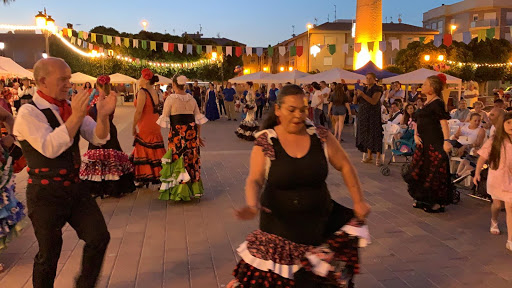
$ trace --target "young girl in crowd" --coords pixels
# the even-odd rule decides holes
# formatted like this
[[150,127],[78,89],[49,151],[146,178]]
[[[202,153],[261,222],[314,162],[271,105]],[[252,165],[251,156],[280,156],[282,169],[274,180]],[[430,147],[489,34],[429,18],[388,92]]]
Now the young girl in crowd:
[[485,162],[488,161],[489,165],[489,169],[487,181],[487,193],[492,196],[493,202],[491,208],[491,223],[490,230],[491,234],[497,235],[501,233],[498,226],[498,216],[504,202],[506,210],[506,218],[508,237],[506,245],[506,249],[512,251],[512,161],[509,160],[512,159],[512,113],[506,113],[501,122],[500,120],[496,131],[495,136],[489,139],[478,152],[480,156],[477,165],[473,184],[477,185],[481,178],[481,172]]

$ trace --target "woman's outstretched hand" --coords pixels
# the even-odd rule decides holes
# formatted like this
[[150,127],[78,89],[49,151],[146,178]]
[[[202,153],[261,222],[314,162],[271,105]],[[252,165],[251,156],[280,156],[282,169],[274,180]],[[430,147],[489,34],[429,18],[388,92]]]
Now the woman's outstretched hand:
[[240,220],[251,220],[253,219],[257,216],[260,209],[268,213],[272,213],[270,212],[272,211],[264,207],[258,208],[256,207],[246,206],[240,209],[235,209],[234,213],[236,218]]

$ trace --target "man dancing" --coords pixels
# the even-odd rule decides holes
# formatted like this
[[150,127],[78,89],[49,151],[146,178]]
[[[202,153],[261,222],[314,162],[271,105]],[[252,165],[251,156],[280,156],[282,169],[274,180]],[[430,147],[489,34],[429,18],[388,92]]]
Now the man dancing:
[[34,259],[33,276],[33,288],[54,288],[54,280],[63,242],[62,237],[62,228],[68,222],[76,231],[79,238],[85,241],[80,275],[76,279],[76,287],[94,287],[101,269],[106,249],[110,240],[110,236],[103,216],[95,200],[78,184],[79,180],[80,155],[79,146],[80,135],[95,146],[105,144],[109,138],[109,116],[115,108],[115,95],[100,99],[97,105],[98,115],[96,124],[87,114],[87,109],[89,96],[86,91],[82,91],[73,97],[71,105],[66,99],[70,87],[71,69],[61,58],[46,58],[37,62],[34,67],[34,73],[37,89],[32,102],[21,107],[14,125],[14,134],[19,141],[27,161],[29,178],[26,192],[28,211],[40,249]]

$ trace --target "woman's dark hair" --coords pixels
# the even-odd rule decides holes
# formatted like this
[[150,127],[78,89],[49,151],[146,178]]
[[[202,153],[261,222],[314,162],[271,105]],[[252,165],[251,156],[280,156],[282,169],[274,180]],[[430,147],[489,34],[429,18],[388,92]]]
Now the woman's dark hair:
[[315,82],[311,83],[311,86],[316,90],[321,90],[321,87],[319,83]]
[[90,82],[85,82],[84,85],[84,89],[88,89],[93,87],[92,86]]
[[410,106],[415,110],[415,106],[412,104],[408,104],[405,106],[404,113],[404,118],[403,123],[406,125],[408,125],[409,120],[414,116],[414,112],[413,111],[413,115],[410,115],[407,111]]
[[[179,85],[177,81],[178,81],[177,79],[180,75],[176,74],[178,75],[175,75],[172,79],[173,87],[174,87],[180,90],[185,90],[185,87],[187,84],[181,85]],[[192,85],[192,84],[188,84],[188,86],[190,89]],[[192,88],[191,91],[193,90]]]
[[[276,105],[281,106],[284,102],[284,98],[294,95],[298,95],[305,96],[303,89],[299,86],[294,84],[290,84],[285,86],[278,92],[277,98]],[[269,112],[260,127],[260,130],[271,129],[278,125],[278,119],[275,113],[275,104]]]
[[155,83],[159,82],[159,77],[155,75],[150,79],[150,82],[149,80],[150,85],[154,85]]
[[245,82],[252,88],[254,84],[253,83],[252,81],[247,81],[249,82]]
[[434,76],[430,76],[426,79],[428,79],[432,88],[437,96],[442,98],[442,92],[444,88],[444,85],[440,78],[436,75],[432,75]]
[[332,101],[335,106],[344,106],[348,101],[348,97],[344,89],[343,85],[336,85],[333,96]]
[[[507,111],[504,115],[498,122],[490,153],[489,158],[489,162],[491,169],[496,170],[499,168],[500,162],[501,152],[501,148],[504,147],[504,141],[507,139],[512,142],[510,135],[505,131],[504,124],[507,121],[512,119],[512,113]],[[505,161],[511,161],[508,159],[502,159]]]
[[370,75],[376,80],[377,80],[377,77],[375,73],[371,72],[370,72],[366,74],[367,76]]

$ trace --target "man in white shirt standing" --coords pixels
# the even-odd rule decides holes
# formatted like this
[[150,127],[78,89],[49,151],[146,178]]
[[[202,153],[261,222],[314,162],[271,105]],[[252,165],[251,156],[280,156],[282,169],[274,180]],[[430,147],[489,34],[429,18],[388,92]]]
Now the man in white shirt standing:
[[76,279],[75,287],[94,287],[101,269],[106,249],[110,240],[110,236],[103,216],[97,204],[88,191],[84,190],[79,183],[80,152],[78,144],[81,136],[95,145],[105,144],[110,137],[109,115],[114,111],[116,102],[115,95],[99,99],[97,106],[98,114],[97,123],[87,115],[88,95],[85,90],[75,95],[71,104],[65,99],[71,86],[71,68],[60,58],[46,58],[37,62],[34,67],[34,76],[38,89],[33,98],[33,103],[21,106],[14,128],[14,134],[19,141],[28,164],[27,169],[29,176],[26,194],[28,211],[38,243],[39,250],[34,260],[33,273],[33,288],[53,287],[58,262],[63,242],[62,235],[62,228],[68,222],[76,231],[79,238],[85,241],[81,273]]
[[326,119],[325,127],[329,129],[331,129],[332,125],[331,120],[327,115],[329,115],[330,114],[328,110],[329,105],[330,101],[330,95],[331,89],[330,89],[325,81],[321,81],[320,83],[323,102],[322,109]]

